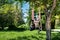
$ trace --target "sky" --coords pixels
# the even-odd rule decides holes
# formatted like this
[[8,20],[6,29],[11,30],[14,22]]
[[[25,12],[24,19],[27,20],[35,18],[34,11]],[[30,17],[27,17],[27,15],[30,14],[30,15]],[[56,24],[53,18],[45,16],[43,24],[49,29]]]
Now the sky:
[[[28,15],[27,13],[28,13],[28,10],[29,10],[29,2],[25,2],[24,0],[22,4],[22,8],[21,9],[22,9],[22,13],[23,13],[23,19],[26,22],[27,21],[27,18],[24,17],[27,17]],[[13,5],[15,5],[17,3],[16,1]],[[18,6],[20,7],[20,4]],[[20,3],[20,2],[19,2]]]
[[[27,15],[29,8],[29,2],[25,3],[27,2],[23,2],[22,9],[22,11],[24,15],[23,17],[29,16]],[[25,18],[23,18],[26,23],[27,19]]]

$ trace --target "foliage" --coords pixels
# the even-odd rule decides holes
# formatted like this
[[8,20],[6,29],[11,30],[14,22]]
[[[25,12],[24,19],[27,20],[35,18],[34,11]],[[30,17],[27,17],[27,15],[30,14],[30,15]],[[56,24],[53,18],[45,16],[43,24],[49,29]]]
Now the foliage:
[[23,24],[18,27],[19,28],[24,30],[28,30],[30,28],[28,24]]
[[[46,32],[45,31],[41,31],[39,35],[37,31],[39,30],[30,31],[28,30],[25,31],[21,32],[17,31],[19,32],[15,31],[0,31],[0,40],[45,40],[46,36]],[[52,32],[51,37],[52,39],[50,40],[56,40],[54,39],[59,40],[60,40],[60,36],[59,38],[60,34],[57,32]]]
[[[52,0],[0,0],[0,20],[1,22],[0,22],[0,25],[1,27],[5,27],[10,25],[14,25],[14,26],[18,27],[19,25],[23,26],[24,29],[24,26],[26,27],[25,29],[28,29],[29,28],[29,26],[27,26],[24,23],[23,19],[22,19],[22,12],[21,12],[22,11],[21,8],[22,8],[22,1],[25,1],[31,3],[29,5],[30,5],[29,13],[28,14],[29,16],[27,16],[27,23],[28,23],[28,25],[30,25],[30,22],[31,22],[31,8],[34,7],[35,11],[38,12],[38,8],[40,8],[41,12],[44,12],[44,8],[45,8],[45,6],[47,7],[47,10],[51,10],[51,8],[53,4],[52,3],[54,2]],[[54,22],[56,18],[55,18],[55,15],[60,15],[60,0],[57,0],[57,5],[54,11],[53,12],[52,14],[51,22]],[[45,14],[44,15],[42,15],[42,19],[41,18],[43,24],[45,24]],[[24,24],[24,26],[22,24]],[[45,4],[47,4],[45,5]],[[18,6],[20,6],[18,7]],[[21,7],[19,8],[19,7]]]
[[[0,16],[1,20],[0,18],[1,23],[0,21],[0,28],[1,26],[4,30],[4,27],[9,27],[10,29],[13,24],[16,28],[17,27],[25,22],[23,21],[22,17],[21,8],[21,6],[20,2],[16,2],[18,1],[11,3],[12,4],[7,3],[1,6],[0,7]],[[14,4],[15,3],[17,4]],[[18,6],[19,6],[19,7],[18,8]],[[20,22],[21,22],[21,23],[20,24]]]
[[[0,39],[2,40],[45,40],[46,36],[45,37],[46,32],[45,31],[41,31],[41,34],[39,34],[38,35],[37,30],[31,31],[27,30],[22,32],[17,31],[19,32],[15,31],[3,31],[5,32],[1,31],[0,32]],[[3,38],[4,36],[4,39]]]

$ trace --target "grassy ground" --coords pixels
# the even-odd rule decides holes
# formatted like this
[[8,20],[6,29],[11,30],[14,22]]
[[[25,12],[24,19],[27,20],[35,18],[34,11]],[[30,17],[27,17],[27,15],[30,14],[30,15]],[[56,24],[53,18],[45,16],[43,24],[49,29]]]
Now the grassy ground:
[[[45,31],[41,31],[38,35],[38,30],[30,31],[29,30],[21,32],[17,31],[0,31],[0,40],[46,40],[46,32]],[[51,40],[60,40],[60,34],[57,32],[52,32],[51,38],[53,39]]]

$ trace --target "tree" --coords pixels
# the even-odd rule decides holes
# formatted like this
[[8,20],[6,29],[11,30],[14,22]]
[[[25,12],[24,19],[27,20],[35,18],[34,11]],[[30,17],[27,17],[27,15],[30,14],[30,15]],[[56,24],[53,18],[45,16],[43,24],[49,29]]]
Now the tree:
[[[9,25],[8,23],[8,17],[10,16],[6,16],[9,14],[8,11],[11,5],[9,4],[5,4],[1,6],[0,11],[0,15],[1,19],[0,20],[2,22],[0,22],[2,29],[5,29],[3,28]],[[7,24],[8,24],[8,25],[7,25]]]
[[[53,0],[52,2],[53,2],[52,7],[50,7],[51,5],[49,6],[48,8],[47,5],[49,5],[47,4],[48,3],[48,0],[46,0],[44,1],[44,6],[45,6],[45,16],[46,16],[46,36],[47,37],[46,40],[51,40],[51,16],[52,16],[52,14],[56,6],[56,2],[57,0]],[[47,1],[47,2],[46,1]],[[50,8],[49,7],[50,7]]]
[[[44,4],[44,8],[46,20],[46,38],[47,36],[46,40],[51,40],[51,17],[54,10],[56,6],[56,0],[51,1],[53,0],[41,0],[42,4],[43,6]],[[32,2],[34,3],[36,1],[33,0]],[[33,8],[32,9],[33,11]]]
[[[14,26],[14,27],[18,28],[15,26],[18,26],[24,23],[22,20],[23,20],[22,17],[21,9],[21,5],[19,1],[18,3],[16,0],[17,4],[15,5],[14,6],[15,1],[13,1],[13,2],[10,0],[6,2],[8,3],[4,4],[2,1],[2,5],[0,7],[0,19],[1,17],[0,22],[1,20],[0,24],[0,28],[1,26],[3,30],[5,28],[3,27],[8,27],[12,29],[13,27]],[[0,0],[1,3],[2,0]],[[5,3],[5,0],[4,1]],[[13,26],[12,26],[12,25],[13,25]]]

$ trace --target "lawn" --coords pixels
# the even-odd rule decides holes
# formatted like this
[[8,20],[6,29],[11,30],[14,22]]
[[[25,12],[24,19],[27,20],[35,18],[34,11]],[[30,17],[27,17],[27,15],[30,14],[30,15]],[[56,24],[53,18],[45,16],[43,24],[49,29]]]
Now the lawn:
[[[22,31],[0,31],[0,40],[46,40],[46,32],[45,31],[41,31],[38,35],[38,30],[31,31],[28,30],[24,31],[20,32]],[[52,32],[52,35],[51,36],[52,40],[60,40],[60,34],[57,32]]]

